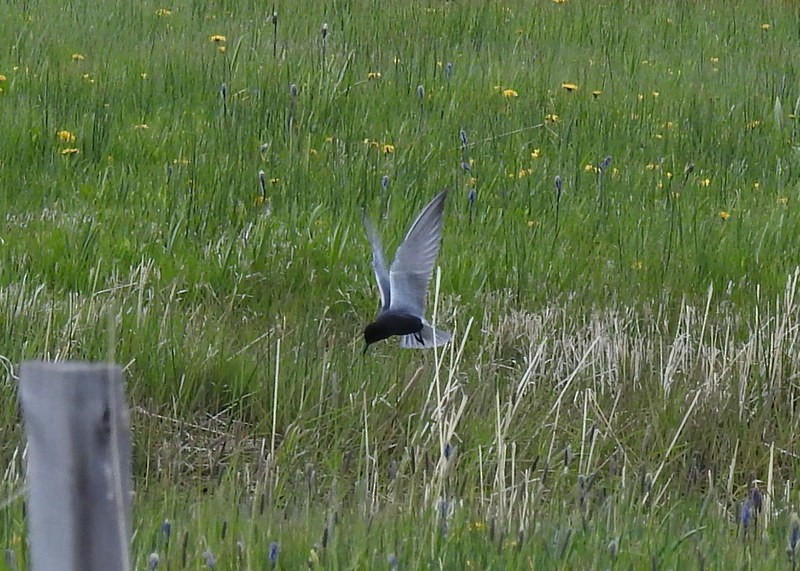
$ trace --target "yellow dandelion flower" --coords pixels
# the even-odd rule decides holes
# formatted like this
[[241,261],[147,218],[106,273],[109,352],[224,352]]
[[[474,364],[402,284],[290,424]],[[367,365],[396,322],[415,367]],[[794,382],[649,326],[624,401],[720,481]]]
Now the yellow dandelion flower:
[[380,79],[382,76],[380,72],[369,72],[367,75],[367,79],[370,80]]
[[149,129],[149,126],[147,124],[141,123],[143,124],[137,124],[132,127],[136,130],[145,130]]
[[279,184],[280,182],[280,178],[271,178],[270,180],[270,184],[275,185]]
[[667,121],[661,126],[666,129],[671,129],[674,127],[674,123],[670,121]]
[[673,177],[673,173],[669,171],[668,170],[665,174],[668,179],[671,179]]
[[140,77],[142,80],[146,80],[148,78],[148,74],[146,72],[142,72],[140,73]]
[[469,179],[468,184],[468,185],[474,187],[477,183],[477,179],[473,177]]
[[561,87],[568,92],[572,92],[578,90],[578,86],[577,84],[565,82],[561,84]]
[[324,138],[325,143],[333,143],[334,141],[334,137],[330,136],[326,137]]
[[79,53],[74,53],[71,55],[71,59],[74,61],[82,61],[85,59],[84,55],[83,55]]
[[215,34],[210,36],[210,41],[216,43],[223,43],[227,41],[227,39],[225,35]]
[[505,89],[502,91],[502,95],[507,98],[513,98],[518,97],[518,92],[513,89]]
[[79,149],[75,148],[65,148],[60,151],[60,154],[65,156],[69,156],[74,155],[80,152]]
[[546,114],[544,118],[545,122],[554,123],[556,123],[560,121],[560,117],[558,115],[554,114]]
[[531,158],[535,159],[540,157],[540,149],[536,148],[538,149],[534,149],[531,153]]
[[1,74],[0,75],[0,81],[7,81],[7,77],[5,75]]
[[529,228],[533,227],[537,225],[537,221],[535,220],[529,220],[527,223],[527,224]]
[[225,45],[222,45],[218,46],[218,51],[221,53],[225,53],[226,51],[226,47]]
[[718,216],[723,220],[727,220],[730,218],[730,214],[728,212],[724,211],[719,211]]
[[600,90],[594,90],[591,92],[593,97],[595,98],[599,97],[602,93],[602,91]]
[[191,162],[187,159],[177,158],[173,160],[173,164],[178,165],[189,165],[190,163]]
[[67,130],[59,130],[56,134],[59,139],[63,142],[70,143],[74,143],[76,140],[76,136],[71,132]]
[[711,57],[710,60],[711,63],[714,64],[718,64],[719,62],[719,57]]
[[757,190],[760,188],[760,182],[754,182],[753,187],[756,191]]
[[399,57],[395,56],[393,58],[393,63],[396,64],[396,65],[401,63],[402,61]]
[[709,187],[711,184],[711,180],[710,178],[706,178],[699,181],[700,186],[707,187]]
[[254,200],[254,206],[258,207],[263,205],[265,202],[265,197],[262,195],[258,195]]
[[568,1],[566,0],[552,0],[554,4],[564,4]]
[[173,15],[171,9],[165,8],[161,8],[157,10],[156,10],[155,14],[160,17],[165,17]]
[[393,154],[395,151],[395,146],[391,144],[383,144],[381,148],[381,151],[385,154]]
[[786,205],[788,202],[788,197],[782,196],[777,199],[777,203],[782,205]]
[[648,163],[645,168],[647,169],[645,170],[658,170],[660,169],[660,165],[656,163]]
[[655,98],[659,97],[660,94],[661,93],[657,91],[653,91],[652,94],[653,97]]
[[660,190],[663,189],[663,183],[659,181],[656,185],[656,188]]
[[771,27],[772,26],[768,23],[764,23],[759,27],[764,31],[769,31]]
[[681,193],[679,191],[676,191],[672,192],[672,198],[674,199],[678,199],[681,197]]
[[315,156],[319,153],[318,152],[316,149],[312,148],[310,148],[309,151],[310,156]]
[[761,121],[759,120],[755,120],[746,124],[746,128],[749,130],[752,130],[757,128],[761,125]]
[[643,267],[643,262],[640,260],[636,260],[631,266],[632,269],[637,270],[641,270]]

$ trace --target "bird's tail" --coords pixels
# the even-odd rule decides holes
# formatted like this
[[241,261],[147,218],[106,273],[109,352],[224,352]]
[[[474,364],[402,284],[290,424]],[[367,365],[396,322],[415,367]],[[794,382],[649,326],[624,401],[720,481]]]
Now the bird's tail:
[[[423,330],[418,334],[413,334],[402,336],[400,342],[402,348],[409,349],[427,349],[444,345],[451,340],[451,333],[435,329],[427,322],[423,320]],[[418,336],[423,340],[421,344],[418,338]]]

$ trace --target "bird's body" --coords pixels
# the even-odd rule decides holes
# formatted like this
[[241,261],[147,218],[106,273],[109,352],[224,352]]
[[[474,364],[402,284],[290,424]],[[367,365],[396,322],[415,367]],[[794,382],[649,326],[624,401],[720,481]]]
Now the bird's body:
[[447,193],[446,189],[435,197],[425,208],[412,225],[398,249],[391,267],[387,270],[386,264],[380,240],[370,220],[365,217],[365,224],[373,253],[373,267],[381,296],[381,309],[376,319],[365,328],[364,336],[367,348],[372,343],[394,336],[401,336],[401,346],[405,348],[429,348],[447,343],[451,337],[449,333],[433,329],[423,316],[425,297],[440,245],[444,204]]

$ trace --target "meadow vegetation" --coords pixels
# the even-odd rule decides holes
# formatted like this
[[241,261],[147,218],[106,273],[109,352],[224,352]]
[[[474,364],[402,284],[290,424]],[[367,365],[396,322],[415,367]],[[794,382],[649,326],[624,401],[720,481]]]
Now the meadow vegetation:
[[[10,0],[0,16],[0,263],[0,380],[1,569],[24,569],[27,554],[23,499],[24,447],[16,387],[18,364],[26,358],[112,360],[125,366],[134,437],[134,553],[136,569],[352,569],[793,568],[800,531],[797,508],[800,355],[798,141],[800,12],[792,2],[482,1],[238,1],[114,2]],[[439,265],[428,304],[428,314],[455,338],[439,351],[403,351],[391,340],[361,356],[362,331],[379,307],[361,213],[370,211],[391,252],[415,214],[443,187],[449,187]]]

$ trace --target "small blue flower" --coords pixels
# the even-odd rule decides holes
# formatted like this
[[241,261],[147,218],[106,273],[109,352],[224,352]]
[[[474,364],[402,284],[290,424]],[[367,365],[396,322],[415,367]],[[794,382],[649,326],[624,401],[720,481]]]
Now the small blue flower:
[[215,557],[210,550],[203,551],[202,557],[204,558],[206,566],[211,569],[216,569],[217,562]]
[[745,532],[748,530],[752,522],[753,516],[753,506],[751,500],[747,499],[742,505],[740,517],[740,521],[743,528]]
[[466,148],[468,144],[468,139],[466,131],[462,128],[459,132],[459,136],[461,143],[462,149]]
[[268,557],[270,566],[274,568],[277,564],[279,552],[279,545],[277,541],[273,541],[270,545]]
[[166,518],[162,524],[161,529],[162,533],[165,537],[167,541],[169,540],[171,533],[171,522],[167,519]]

